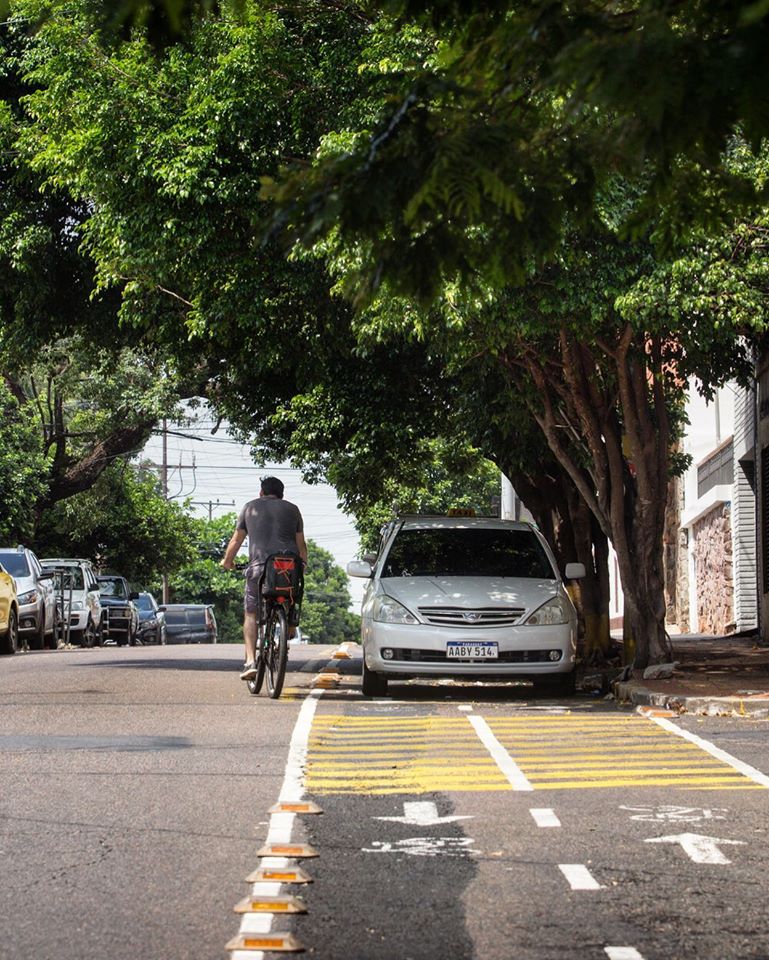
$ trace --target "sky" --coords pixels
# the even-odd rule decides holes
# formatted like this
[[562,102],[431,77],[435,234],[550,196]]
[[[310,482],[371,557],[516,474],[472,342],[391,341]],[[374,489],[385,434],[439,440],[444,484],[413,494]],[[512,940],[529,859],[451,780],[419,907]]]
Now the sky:
[[[285,464],[269,464],[263,467],[254,467],[249,448],[228,436],[224,424],[213,437],[211,431],[215,421],[203,410],[194,423],[182,425],[167,424],[168,497],[181,501],[190,498],[195,515],[217,517],[240,510],[244,503],[258,495],[260,477],[270,474],[279,477],[285,485],[285,498],[298,506],[302,512],[306,536],[331,553],[342,568],[358,555],[358,536],[351,519],[340,510],[335,490],[327,484],[309,485],[303,482],[299,471]],[[162,462],[162,440],[159,434],[150,440],[142,455],[158,465]],[[362,580],[350,578],[353,609],[359,612],[364,584]]]

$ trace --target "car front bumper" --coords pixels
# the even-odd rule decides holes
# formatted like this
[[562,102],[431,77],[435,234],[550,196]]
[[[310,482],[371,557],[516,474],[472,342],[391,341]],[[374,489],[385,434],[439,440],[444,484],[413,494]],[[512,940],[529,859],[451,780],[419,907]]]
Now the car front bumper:
[[[576,658],[576,624],[572,622],[560,625],[526,626],[462,629],[438,627],[427,624],[391,624],[365,619],[362,628],[363,653],[368,670],[394,677],[457,677],[477,679],[505,678],[509,679],[568,674],[574,670]],[[497,643],[498,658],[467,660],[447,659],[447,641],[457,641],[468,644]],[[383,655],[385,649],[393,652],[389,659]]]
[[19,606],[19,633],[22,635],[35,634],[39,631],[42,615],[42,604],[36,600],[31,603],[25,604]]

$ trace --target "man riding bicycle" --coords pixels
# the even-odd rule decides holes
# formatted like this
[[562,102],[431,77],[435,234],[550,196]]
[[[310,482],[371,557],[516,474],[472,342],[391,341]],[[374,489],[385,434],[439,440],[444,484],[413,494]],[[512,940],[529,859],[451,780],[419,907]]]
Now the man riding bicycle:
[[249,542],[249,564],[247,569],[244,602],[244,621],[245,665],[239,677],[248,681],[257,675],[256,652],[259,613],[261,608],[260,585],[266,559],[273,554],[297,552],[305,566],[307,562],[307,550],[301,514],[297,506],[283,499],[284,485],[278,478],[265,476],[262,480],[259,497],[246,503],[240,513],[234,532],[220,565],[227,570],[233,569],[235,558],[247,535]]

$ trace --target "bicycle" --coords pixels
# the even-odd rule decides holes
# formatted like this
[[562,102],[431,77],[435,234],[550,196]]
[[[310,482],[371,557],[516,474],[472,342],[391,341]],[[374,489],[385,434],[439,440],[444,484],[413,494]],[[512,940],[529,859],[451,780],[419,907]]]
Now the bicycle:
[[299,556],[290,555],[273,555],[267,559],[261,581],[261,594],[262,612],[259,618],[256,652],[256,677],[246,681],[250,694],[258,695],[266,678],[268,696],[273,699],[279,698],[284,684],[288,653],[289,625],[297,625],[299,616],[299,609],[303,588],[301,561]]

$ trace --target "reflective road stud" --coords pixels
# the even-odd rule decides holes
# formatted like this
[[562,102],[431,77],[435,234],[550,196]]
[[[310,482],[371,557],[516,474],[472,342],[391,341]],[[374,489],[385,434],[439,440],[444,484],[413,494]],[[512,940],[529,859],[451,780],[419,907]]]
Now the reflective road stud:
[[321,814],[323,811],[318,805],[312,802],[278,802],[268,809],[270,814],[277,813],[312,814]]
[[319,856],[317,852],[313,847],[308,845],[296,844],[272,843],[268,843],[257,852],[257,856],[263,857],[304,858],[311,858]]
[[307,913],[305,905],[295,897],[263,896],[249,896],[240,901],[234,908],[235,912],[240,914],[245,913]]
[[271,882],[290,884],[290,883],[303,884],[312,882],[312,877],[300,868],[289,869],[269,868],[259,868],[246,878],[246,882],[250,883]]
[[242,933],[228,942],[225,949],[229,951],[245,950],[283,952],[298,952],[304,950],[303,944],[292,934],[256,934]]

